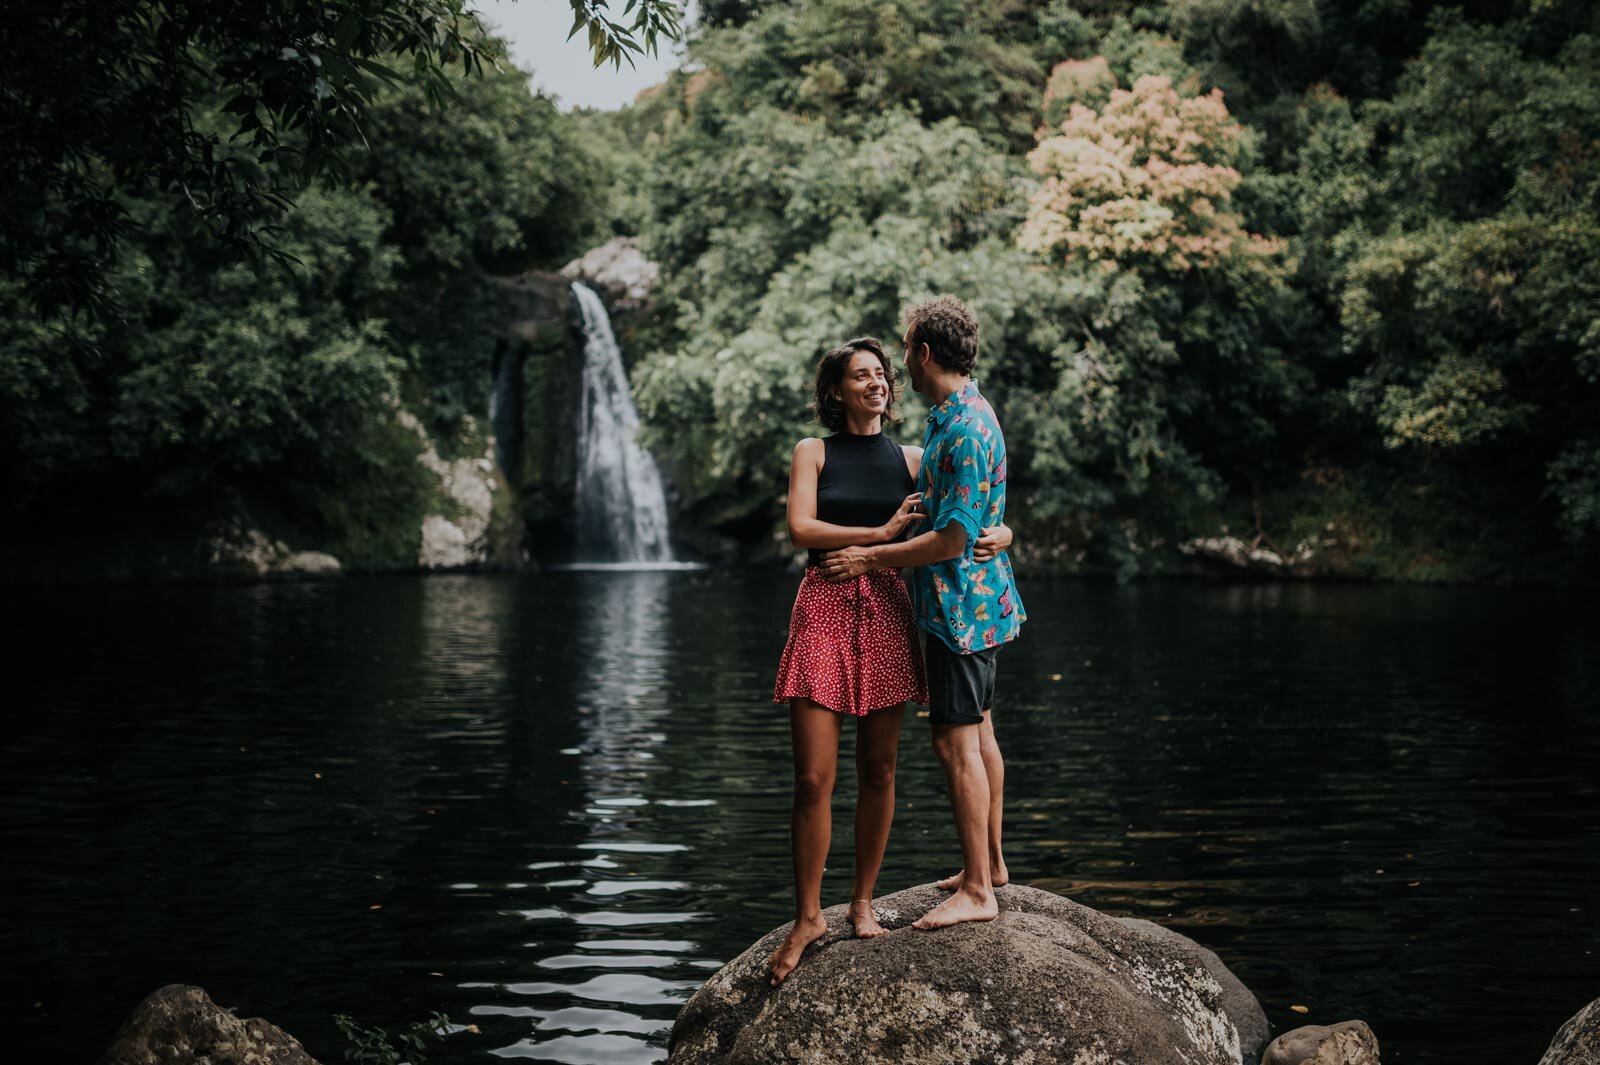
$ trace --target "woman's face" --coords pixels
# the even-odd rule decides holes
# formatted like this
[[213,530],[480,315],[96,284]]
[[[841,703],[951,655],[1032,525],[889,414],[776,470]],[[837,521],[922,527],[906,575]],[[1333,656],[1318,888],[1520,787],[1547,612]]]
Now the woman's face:
[[840,397],[846,411],[859,417],[881,416],[888,405],[890,387],[884,369],[883,362],[873,352],[862,350],[853,353],[846,366],[840,388]]

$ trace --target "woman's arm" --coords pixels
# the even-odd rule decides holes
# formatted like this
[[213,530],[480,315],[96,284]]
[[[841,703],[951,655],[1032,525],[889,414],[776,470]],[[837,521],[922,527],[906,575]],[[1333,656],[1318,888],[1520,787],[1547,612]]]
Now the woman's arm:
[[816,519],[816,498],[818,477],[825,457],[825,447],[820,439],[806,438],[797,445],[791,463],[787,510],[788,527],[792,544],[798,548],[836,549],[842,547],[886,542],[894,538],[910,521],[922,516],[919,507],[920,495],[908,496],[889,523],[874,528],[837,526]]
[[915,446],[901,446],[913,484],[919,478],[921,462],[924,452],[923,448]]

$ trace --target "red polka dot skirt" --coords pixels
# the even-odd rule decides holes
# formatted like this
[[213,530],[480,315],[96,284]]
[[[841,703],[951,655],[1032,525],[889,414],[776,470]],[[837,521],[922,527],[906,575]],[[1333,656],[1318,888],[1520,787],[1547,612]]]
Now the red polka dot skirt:
[[928,701],[924,664],[917,639],[908,593],[897,570],[878,570],[836,585],[825,580],[816,567],[807,567],[792,612],[788,640],[780,660],[773,702],[804,698],[841,713],[857,716],[912,700],[925,705]]

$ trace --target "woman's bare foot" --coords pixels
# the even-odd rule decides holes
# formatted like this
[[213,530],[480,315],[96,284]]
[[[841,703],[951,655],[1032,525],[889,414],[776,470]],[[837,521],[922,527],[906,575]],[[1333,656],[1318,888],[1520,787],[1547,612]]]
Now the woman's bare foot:
[[783,943],[770,957],[768,963],[771,986],[777,986],[796,968],[806,947],[829,930],[821,915],[796,920],[794,927]]
[[854,928],[856,937],[862,939],[869,939],[884,935],[886,931],[878,921],[870,900],[852,900],[847,910],[847,916]]
[[[991,865],[992,874],[991,883],[994,888],[1002,887],[1009,883],[1008,871],[1003,860],[992,860]],[[947,891],[958,891],[962,888],[964,880],[964,871],[938,881],[934,884],[937,888]]]
[[912,927],[921,930],[930,930],[967,922],[978,922],[992,920],[998,916],[998,907],[992,892],[981,898],[963,890],[957,892],[915,922]]

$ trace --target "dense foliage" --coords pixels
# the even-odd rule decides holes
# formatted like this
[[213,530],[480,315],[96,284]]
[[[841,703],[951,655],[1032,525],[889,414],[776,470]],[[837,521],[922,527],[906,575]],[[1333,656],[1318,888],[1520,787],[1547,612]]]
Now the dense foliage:
[[[395,422],[395,403],[416,412],[447,457],[482,448],[467,416],[486,412],[504,274],[558,263],[614,233],[638,234],[662,269],[655,305],[623,325],[647,435],[671,472],[680,527],[742,545],[746,557],[778,558],[786,461],[796,440],[812,432],[805,387],[819,353],[852,334],[896,335],[905,304],[944,290],[967,298],[984,323],[979,378],[1002,412],[1013,456],[1012,515],[1024,564],[1131,575],[1172,570],[1182,542],[1227,531],[1289,552],[1304,543],[1334,572],[1417,578],[1513,579],[1595,575],[1600,552],[1600,14],[1583,0],[1369,0],[1007,0],[707,0],[682,69],[622,112],[561,114],[503,62],[460,0],[275,7],[227,3],[197,23],[188,5],[151,0],[86,19],[81,3],[29,7],[2,29],[17,60],[0,79],[0,113],[12,127],[0,286],[0,454],[17,529],[69,499],[100,499],[113,515],[165,500],[242,507],[356,567],[406,564],[434,486],[413,460],[419,441]],[[571,0],[606,60],[675,28],[671,5]],[[278,256],[240,257],[237,243],[262,232]],[[910,396],[900,436],[919,438],[919,402]],[[20,48],[54,25],[60,49]]]
[[[121,507],[152,510],[220,496],[358,567],[407,565],[415,557],[417,529],[437,490],[414,460],[420,442],[394,420],[397,401],[419,414],[444,451],[483,447],[461,415],[486,412],[499,310],[495,275],[566,259],[603,233],[607,177],[581,128],[528,88],[527,75],[512,68],[450,73],[449,105],[430,104],[431,83],[401,66],[367,102],[364,131],[371,149],[352,159],[346,181],[318,180],[288,200],[273,238],[284,259],[241,259],[208,233],[183,224],[169,198],[124,191],[118,201],[137,225],[101,275],[117,313],[53,315],[36,310],[19,281],[0,281],[0,437],[8,499],[31,526],[67,498],[103,498]],[[195,119],[203,128],[225,127],[229,120],[218,105]]]
[[[15,284],[47,316],[65,307],[117,313],[106,275],[125,241],[146,223],[128,208],[127,196],[162,201],[164,226],[201,229],[234,254],[246,249],[283,258],[293,254],[272,240],[273,227],[304,183],[319,176],[346,181],[365,151],[373,101],[405,72],[409,83],[443,105],[457,82],[451,71],[482,72],[501,54],[465,0],[210,0],[202,5],[176,0],[101,3],[89,0],[10,4],[0,26],[0,125],[7,149],[0,162],[0,181],[7,191],[0,209],[0,278]],[[618,63],[682,33],[674,0],[636,0],[621,23],[604,0],[571,0],[574,33],[584,32],[595,63]]]
[[639,390],[655,443],[668,455],[688,514],[754,542],[775,526],[789,448],[810,431],[804,388],[818,353],[852,333],[896,334],[903,304],[945,289],[977,308],[986,330],[979,379],[999,402],[1016,462],[1013,507],[1034,559],[1128,574],[1170,567],[1178,541],[1227,529],[1289,549],[1302,540],[1354,572],[1427,577],[1521,577],[1593,563],[1600,550],[1597,402],[1600,398],[1600,27],[1588,6],[1559,0],[1445,6],[1288,0],[970,5],[936,0],[809,1],[732,7],[691,46],[691,68],[612,127],[649,155],[636,224],[662,267],[669,327],[639,370]]

